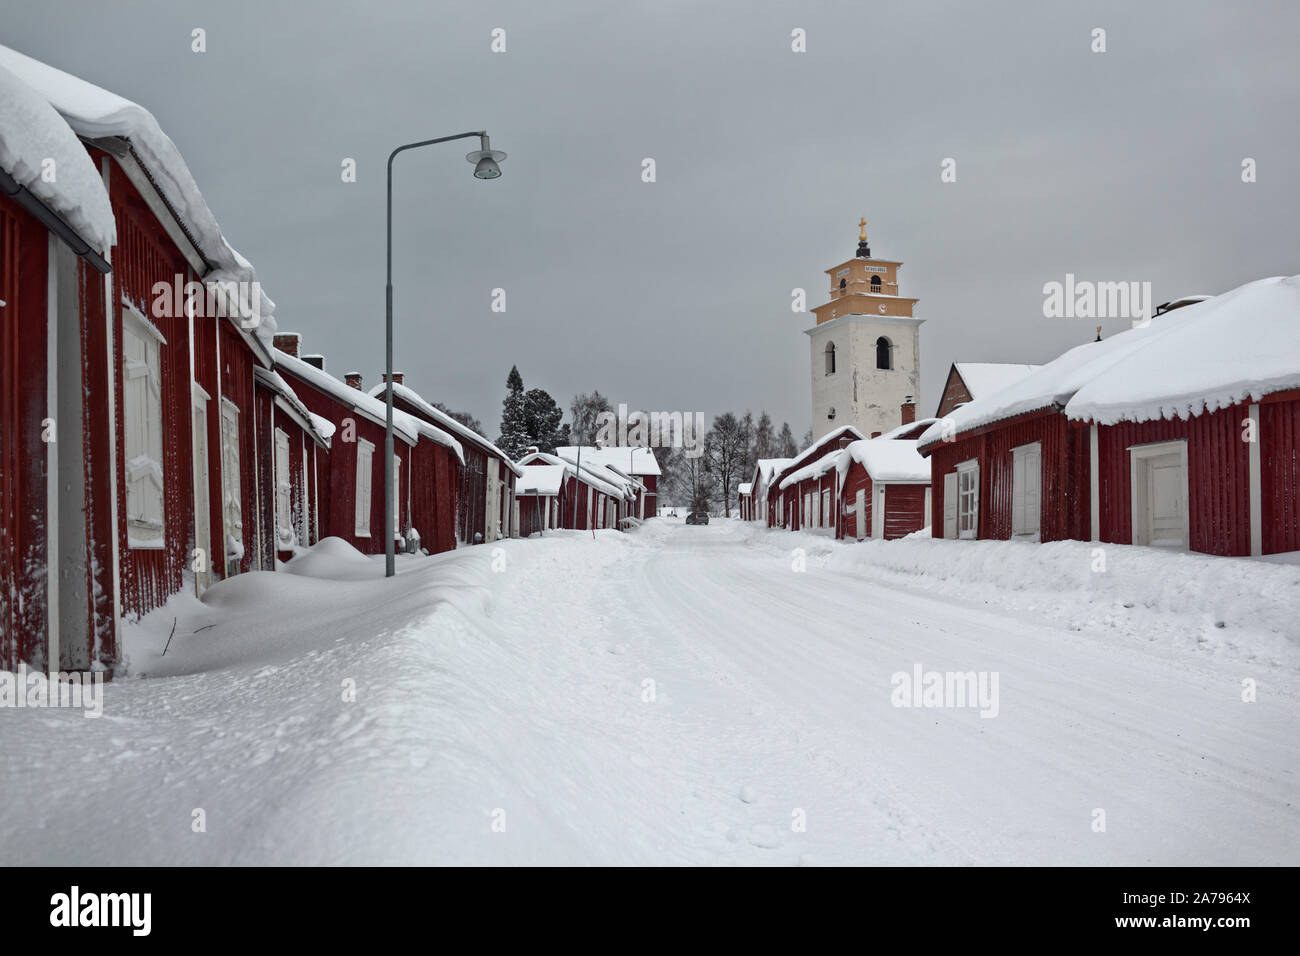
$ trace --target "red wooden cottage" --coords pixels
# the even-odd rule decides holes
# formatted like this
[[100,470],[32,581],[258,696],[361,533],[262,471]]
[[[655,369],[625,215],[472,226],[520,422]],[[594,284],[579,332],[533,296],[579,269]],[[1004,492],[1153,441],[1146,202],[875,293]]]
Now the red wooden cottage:
[[962,405],[967,404],[977,398],[985,398],[1025,377],[1041,366],[1027,364],[958,362],[951,365],[935,416],[943,417]]
[[836,453],[852,442],[866,437],[854,426],[846,425],[830,431],[792,459],[773,477],[769,491],[769,522],[789,530],[834,529],[836,522],[835,514],[838,497],[834,467]]
[[1259,279],[1212,299],[1192,298],[1165,305],[1148,324],[1074,349],[998,393],[963,406],[928,430],[918,447],[932,459],[933,528],[935,536],[1043,540],[1071,539],[1184,548],[1220,555],[1269,554],[1300,549],[1300,465],[1300,277]]
[[382,554],[386,549],[384,538],[386,502],[394,508],[395,545],[398,551],[426,550],[431,553],[454,549],[457,502],[456,468],[464,461],[460,443],[443,429],[394,408],[394,487],[392,496],[384,495],[385,404],[363,390],[360,373],[346,373],[344,382],[290,352],[300,347],[299,337],[284,336],[275,354],[276,370],[288,380],[306,408],[335,427],[330,446],[328,487],[318,498],[328,501],[328,513],[322,518],[322,535],[342,538],[363,553]]
[[842,538],[893,540],[926,528],[930,525],[931,485],[930,462],[917,452],[917,437],[936,420],[931,419],[909,424],[874,438],[850,443],[841,454],[836,466],[839,486],[839,513],[835,536]]
[[[6,104],[0,127],[5,183],[3,244],[6,362],[27,359],[4,403],[7,460],[0,481],[5,528],[18,562],[0,564],[0,592],[23,594],[20,631],[4,626],[3,659],[58,663],[65,669],[110,668],[116,660],[120,619],[146,613],[188,585],[201,592],[211,581],[254,566],[255,450],[253,430],[254,367],[269,367],[273,309],[249,264],[228,245],[176,147],[146,110],[109,92],[0,46]],[[32,590],[38,549],[48,578],[37,596]],[[50,442],[34,447],[33,423],[51,423]],[[33,512],[36,482],[48,485],[44,508]],[[39,376],[32,376],[31,355],[47,356]],[[0,612],[0,625],[15,616],[12,604]]]
[[750,484],[754,515],[752,519],[764,522],[770,527],[774,524],[774,516],[769,513],[769,498],[773,480],[791,461],[787,458],[757,459]]
[[739,483],[737,491],[739,514],[741,520],[750,521],[755,520],[754,515],[755,514],[753,492],[753,484],[749,482]]
[[[551,455],[531,449],[519,462],[522,473],[520,509],[521,520],[525,512],[546,515],[548,506],[554,512],[553,524],[543,526],[581,530],[618,529],[623,519],[629,516],[637,500],[636,482],[602,465],[589,466],[585,459],[581,462],[558,455]],[[546,471],[530,471],[543,467]]]
[[[460,542],[469,544],[490,542],[517,534],[514,501],[518,467],[506,454],[485,438],[437,408],[404,383],[402,374],[394,374],[393,407],[454,436],[463,450],[463,463],[458,474],[458,510],[455,515],[455,535]],[[384,405],[387,385],[382,382],[370,390],[370,395]]]
[[[662,473],[653,449],[642,446],[581,446],[581,460],[584,465],[613,467],[620,475],[634,479],[641,485],[629,515],[642,520],[658,515],[658,500],[657,485]],[[563,446],[556,449],[556,455],[575,461],[579,458],[579,446]]]

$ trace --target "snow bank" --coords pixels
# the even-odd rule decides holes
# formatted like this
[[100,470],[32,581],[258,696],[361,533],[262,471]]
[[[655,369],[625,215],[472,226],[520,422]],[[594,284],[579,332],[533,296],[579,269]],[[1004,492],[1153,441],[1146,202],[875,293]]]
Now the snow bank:
[[1144,640],[1244,661],[1263,661],[1300,671],[1300,628],[1295,627],[1295,595],[1300,592],[1300,564],[1266,562],[1247,558],[1230,558],[1123,545],[1074,542],[958,541],[932,538],[928,529],[894,541],[848,542],[805,532],[788,532],[747,523],[738,526],[754,545],[786,558],[794,548],[802,548],[810,564],[855,579],[936,593],[954,601],[997,606],[1024,613],[1029,619],[1057,621],[1072,630],[1146,635]]
[[[60,216],[85,240],[100,253],[105,253],[116,241],[115,221],[109,199],[99,174],[85,148],[67,124],[47,101],[12,72],[0,65],[0,168]],[[47,182],[43,176],[45,161],[53,161],[54,182]]]

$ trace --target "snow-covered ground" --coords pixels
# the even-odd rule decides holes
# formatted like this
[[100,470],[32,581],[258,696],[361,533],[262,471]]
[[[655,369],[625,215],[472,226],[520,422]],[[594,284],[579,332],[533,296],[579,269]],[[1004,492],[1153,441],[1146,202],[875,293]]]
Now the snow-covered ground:
[[[91,720],[74,710],[0,709],[0,863],[183,863],[1300,864],[1300,811],[1296,806],[1300,727],[1300,566],[1105,547],[1102,572],[1092,545],[909,540],[851,545],[724,520],[689,528],[679,520],[653,520],[631,534],[562,532],[401,561],[396,579],[384,581],[380,563],[329,540],[279,573],[251,573],[213,587],[202,602],[178,597],[131,632],[127,673],[105,687],[104,716]],[[998,674],[998,716],[984,719],[975,708],[896,708],[891,678],[915,669]],[[1245,679],[1256,682],[1256,701],[1241,700]],[[202,809],[207,832],[194,832],[195,810]]]

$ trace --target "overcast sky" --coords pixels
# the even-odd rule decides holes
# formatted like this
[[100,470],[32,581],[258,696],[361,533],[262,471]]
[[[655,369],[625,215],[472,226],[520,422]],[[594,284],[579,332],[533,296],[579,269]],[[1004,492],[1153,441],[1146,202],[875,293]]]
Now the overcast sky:
[[[473,140],[405,154],[397,161],[395,237],[396,366],[425,397],[473,412],[496,437],[506,372],[517,363],[528,387],[546,387],[565,407],[574,392],[597,389],[636,410],[767,410],[802,436],[810,417],[808,316],[790,312],[791,289],[807,288],[810,307],[826,300],[826,269],[854,255],[859,216],[866,215],[873,253],[902,262],[900,294],[920,297],[923,414],[932,414],[950,361],[1042,362],[1093,336],[1094,321],[1043,318],[1043,283],[1064,278],[1152,281],[1155,300],[1226,290],[1256,277],[1300,272],[1300,4],[1256,2],[1028,3],[826,2],[434,2],[417,0],[325,5],[268,1],[0,0],[0,41],[145,105],[179,146],[229,240],[256,265],[283,329],[303,332],[305,351],[325,353],[331,373],[360,369],[373,385],[383,364],[385,157],[399,143],[485,127],[508,156],[501,180],[477,182],[464,158]],[[957,159],[957,183],[939,181],[943,158]],[[206,29],[207,53],[190,52],[192,28]],[[357,159],[358,183],[341,182],[343,158]],[[1257,160],[1258,182],[1241,182],[1242,158]],[[792,29],[807,31],[807,53],[791,53]],[[505,29],[507,53],[490,52],[491,30]],[[1093,28],[1105,28],[1107,53],[1091,52]],[[491,291],[506,289],[507,312],[491,312]],[[656,160],[657,182],[641,182],[642,159]]]

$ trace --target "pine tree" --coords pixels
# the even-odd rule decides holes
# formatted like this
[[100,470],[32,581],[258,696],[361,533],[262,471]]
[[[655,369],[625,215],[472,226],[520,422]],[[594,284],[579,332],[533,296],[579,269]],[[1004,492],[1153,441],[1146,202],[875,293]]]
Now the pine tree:
[[523,399],[524,412],[523,417],[526,436],[526,445],[536,445],[541,452],[554,454],[557,447],[568,444],[568,431],[567,426],[562,427],[563,410],[545,390],[538,388],[532,388],[525,393]]
[[517,367],[512,365],[507,381],[507,395],[503,402],[503,410],[501,424],[501,433],[496,444],[513,460],[522,456],[529,443],[525,425],[525,407],[524,384]]
[[766,411],[762,411],[755,431],[755,460],[775,457],[775,439],[772,420]]
[[792,431],[788,422],[784,422],[777,441],[777,457],[792,458],[799,452]]

